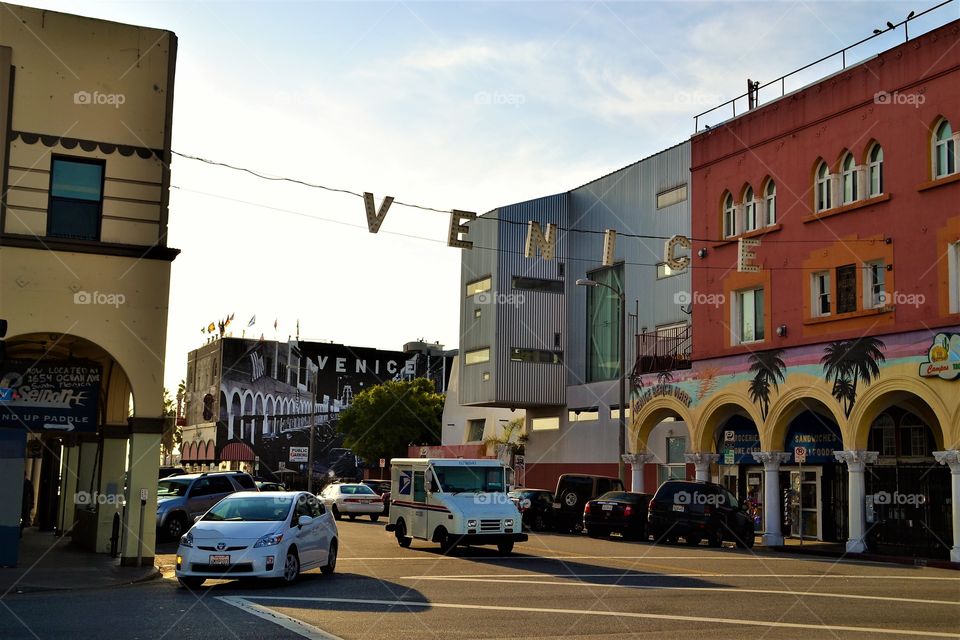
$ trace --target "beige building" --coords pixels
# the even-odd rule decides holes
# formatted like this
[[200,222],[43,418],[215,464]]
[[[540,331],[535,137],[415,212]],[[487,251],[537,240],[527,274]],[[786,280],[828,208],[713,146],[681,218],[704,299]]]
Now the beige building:
[[[174,75],[178,39],[171,32],[10,5],[0,11],[0,161],[3,199],[0,219],[0,319],[7,323],[0,373],[0,458],[4,489],[0,497],[0,535],[20,518],[20,483],[25,475],[35,486],[32,525],[66,535],[90,551],[109,552],[114,514],[122,513],[118,550],[124,564],[153,564],[160,436],[165,424],[162,402],[170,268],[179,250],[167,247],[169,171]],[[26,449],[25,467],[15,464],[17,444]]]

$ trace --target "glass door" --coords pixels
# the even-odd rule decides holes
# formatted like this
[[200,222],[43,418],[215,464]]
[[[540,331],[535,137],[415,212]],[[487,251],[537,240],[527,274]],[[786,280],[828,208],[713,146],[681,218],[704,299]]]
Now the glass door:
[[792,493],[791,536],[818,540],[822,539],[820,510],[821,506],[820,496],[821,470],[818,466],[810,469],[795,468],[790,470],[790,488]]

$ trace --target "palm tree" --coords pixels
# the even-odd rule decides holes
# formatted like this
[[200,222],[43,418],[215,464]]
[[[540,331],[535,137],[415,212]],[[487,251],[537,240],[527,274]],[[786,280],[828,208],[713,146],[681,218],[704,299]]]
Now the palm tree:
[[669,371],[662,371],[657,374],[657,380],[659,385],[665,385],[673,382],[673,374]]
[[846,418],[850,416],[857,397],[858,382],[869,384],[880,375],[880,363],[886,360],[882,350],[886,347],[881,340],[871,337],[863,337],[859,339],[835,341],[828,345],[821,360],[826,381],[833,381],[832,395],[843,405]]
[[503,427],[501,431],[483,440],[483,444],[488,448],[494,445],[496,454],[498,458],[508,458],[503,461],[512,466],[514,455],[523,453],[524,446],[529,436],[523,432],[524,422],[524,418],[519,417],[511,420]]
[[750,370],[754,375],[749,388],[749,393],[752,401],[760,405],[762,419],[766,419],[768,413],[770,401],[770,388],[779,389],[779,383],[784,382],[786,366],[782,358],[783,349],[775,349],[752,354],[749,356]]

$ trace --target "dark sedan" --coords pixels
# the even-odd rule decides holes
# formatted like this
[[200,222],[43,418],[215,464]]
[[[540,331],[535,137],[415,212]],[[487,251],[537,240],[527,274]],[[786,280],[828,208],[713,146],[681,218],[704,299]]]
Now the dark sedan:
[[648,494],[619,491],[610,491],[591,501],[585,505],[583,518],[584,528],[590,537],[595,538],[607,536],[614,532],[620,533],[625,539],[636,540],[646,539],[646,528],[648,505],[652,496]]
[[386,480],[368,479],[361,482],[373,489],[375,493],[381,497],[384,509],[382,514],[385,516],[389,515],[390,502],[391,498],[391,491],[392,485],[390,480]]

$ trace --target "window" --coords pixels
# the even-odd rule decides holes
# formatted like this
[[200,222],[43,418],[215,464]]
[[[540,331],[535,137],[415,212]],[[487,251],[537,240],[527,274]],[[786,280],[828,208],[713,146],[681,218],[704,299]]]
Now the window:
[[900,419],[900,455],[907,457],[921,457],[933,455],[929,452],[933,449],[929,446],[927,435],[928,430],[926,426],[918,417],[911,413],[907,413]]
[[825,162],[821,161],[816,172],[816,183],[815,187],[816,201],[816,211],[823,211],[831,208],[831,177],[828,167]]
[[685,201],[687,198],[687,185],[685,184],[663,192],[662,192],[657,195],[657,209],[661,209],[674,204]]
[[736,233],[736,207],[732,195],[728,193],[724,201],[722,221],[723,225],[723,237],[733,237]]
[[565,263],[561,262],[557,262],[557,277],[562,279],[565,275]]
[[869,433],[869,445],[871,449],[878,451],[880,456],[889,456],[894,457],[897,455],[896,448],[896,433],[894,420],[890,415],[883,413],[875,419]]
[[760,341],[764,339],[764,293],[762,288],[737,292],[736,296],[735,315],[733,325],[737,331],[736,342],[741,343]]
[[949,121],[943,120],[936,129],[934,139],[934,177],[939,178],[956,172],[955,142],[952,137],[952,129]]
[[562,353],[543,350],[511,348],[511,361],[518,362],[544,363],[553,364],[562,364]]
[[685,269],[677,270],[672,268],[665,263],[659,263],[657,266],[657,279],[661,279],[671,277],[685,272]]
[[490,357],[490,348],[483,348],[465,352],[465,364],[468,365],[483,363],[489,361]]
[[622,291],[622,264],[586,274],[591,279],[607,286],[588,287],[587,312],[587,378],[588,382],[617,379],[619,375],[619,350],[622,331],[620,324],[619,296],[613,291]]
[[882,147],[878,144],[874,144],[868,156],[868,188],[870,197],[878,196],[883,193],[883,152]]
[[559,430],[560,426],[560,421],[558,417],[539,417],[535,418],[532,418],[530,424],[532,431]]
[[472,419],[468,421],[468,429],[467,442],[480,442],[483,440],[485,427],[485,419]]
[[466,284],[466,296],[470,297],[490,290],[492,286],[492,278],[488,276],[488,277]]
[[856,279],[857,271],[857,266],[852,264],[843,266],[836,268],[836,308],[838,314],[855,312],[857,308]]
[[599,410],[594,406],[593,408],[580,409],[568,411],[568,422],[590,422],[599,420]]
[[492,375],[488,372],[483,372],[481,376],[483,382],[484,381],[489,381]]
[[855,159],[850,152],[845,157],[842,163],[842,173],[841,177],[842,185],[842,200],[843,204],[852,203],[858,199],[857,170]]
[[561,280],[552,280],[523,277],[512,277],[512,288],[517,289],[535,291],[542,291],[561,294],[564,293],[564,282]]
[[744,195],[744,205],[745,227],[745,231],[751,231],[757,229],[757,203],[754,197],[754,192],[752,187],[748,187]]
[[413,501],[423,503],[426,499],[426,494],[424,476],[424,471],[414,471],[413,490],[414,494]]
[[[610,410],[610,420],[620,420],[620,409],[617,407],[612,407]],[[628,405],[625,412],[625,418],[628,419],[631,417],[631,409]]]
[[476,318],[480,318],[482,314],[481,310],[479,307],[474,310],[474,317]]
[[864,291],[864,300],[863,307],[866,309],[884,307],[886,303],[885,280],[885,265],[883,261],[871,262],[865,264]]
[[666,437],[666,446],[667,464],[685,464],[686,441],[686,437]]
[[828,272],[819,272],[812,275],[812,287],[814,316],[818,317],[829,316],[831,312],[830,276]]
[[769,180],[766,185],[765,194],[766,224],[769,226],[776,224],[776,186],[774,180]]
[[91,240],[99,240],[103,193],[104,163],[100,161],[74,160],[56,157],[52,160],[50,193],[48,209],[47,235],[55,237]]

